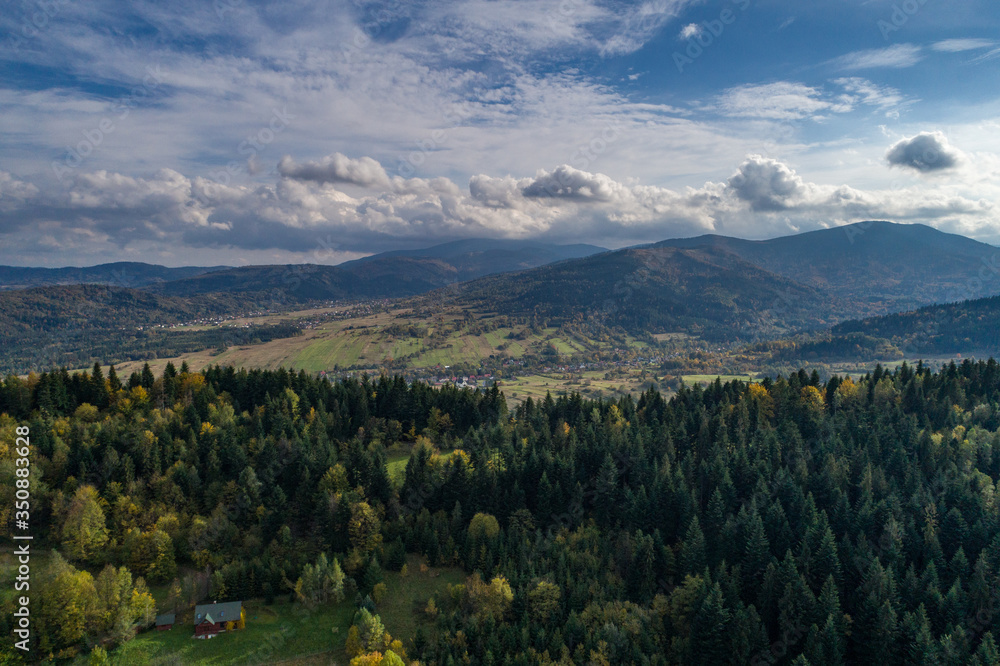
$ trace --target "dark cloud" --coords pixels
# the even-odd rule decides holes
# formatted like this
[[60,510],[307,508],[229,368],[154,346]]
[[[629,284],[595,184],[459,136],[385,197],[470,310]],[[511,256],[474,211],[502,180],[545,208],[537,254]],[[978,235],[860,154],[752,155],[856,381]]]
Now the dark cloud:
[[605,175],[585,172],[564,164],[550,173],[540,174],[521,190],[525,197],[549,197],[583,201],[592,201],[607,202],[615,198],[621,186]]
[[309,181],[327,184],[340,183],[359,185],[365,187],[388,186],[389,178],[380,163],[369,157],[353,159],[339,153],[334,153],[317,162],[307,162],[297,165],[290,155],[283,157],[278,165],[278,171],[283,177],[303,181]]
[[902,140],[890,147],[886,154],[886,158],[890,166],[896,166],[910,168],[923,173],[931,173],[951,169],[957,166],[961,159],[961,153],[949,145],[946,137],[940,132],[923,132],[915,136]]

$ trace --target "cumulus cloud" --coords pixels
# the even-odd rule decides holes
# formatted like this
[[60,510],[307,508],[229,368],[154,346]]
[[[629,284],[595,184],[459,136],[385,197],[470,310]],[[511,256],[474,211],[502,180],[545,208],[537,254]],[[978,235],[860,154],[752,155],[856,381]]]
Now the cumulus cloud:
[[365,187],[388,186],[389,178],[381,164],[370,157],[352,159],[338,152],[324,158],[317,162],[296,163],[291,156],[285,155],[278,164],[278,172],[285,178],[331,184],[335,183],[352,184]]
[[548,197],[584,201],[595,201],[606,202],[611,201],[620,195],[622,186],[604,174],[589,173],[564,164],[550,173],[543,171],[521,189],[525,197]]
[[787,209],[794,200],[801,197],[805,189],[803,181],[797,174],[786,165],[776,160],[757,155],[751,155],[728,180],[728,185],[740,200],[747,202],[753,211],[778,211]]
[[[728,180],[679,189],[622,182],[604,174],[564,165],[528,177],[475,175],[464,188],[447,178],[391,178],[388,187],[348,194],[327,179],[282,177],[272,184],[248,185],[226,184],[165,169],[143,178],[101,170],[81,173],[65,191],[46,191],[0,172],[0,238],[6,247],[31,243],[34,252],[65,250],[55,239],[75,238],[87,243],[106,242],[131,251],[143,244],[189,253],[184,249],[227,248],[253,253],[271,252],[287,261],[292,253],[303,255],[334,243],[344,252],[373,252],[391,245],[421,245],[473,237],[544,238],[555,241],[589,241],[612,246],[710,232],[755,236],[780,234],[794,224],[807,229],[866,219],[959,223],[972,227],[1000,223],[996,206],[989,201],[970,199],[957,193],[918,187],[878,192],[809,182],[780,160],[750,154]],[[380,173],[381,165],[371,158],[349,158],[345,164],[368,165],[367,173]]]
[[895,166],[912,169],[925,174],[952,169],[960,164],[962,157],[961,152],[951,146],[942,132],[922,132],[918,135],[908,138],[902,139],[889,148],[886,154],[886,159],[890,166]]
[[0,171],[0,209],[7,207],[13,207],[38,194],[38,189],[35,185],[16,178],[8,172]]

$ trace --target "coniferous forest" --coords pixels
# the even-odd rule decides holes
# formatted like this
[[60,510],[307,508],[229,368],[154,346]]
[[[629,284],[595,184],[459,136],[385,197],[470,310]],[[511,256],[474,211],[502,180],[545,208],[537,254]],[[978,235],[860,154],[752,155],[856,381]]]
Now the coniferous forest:
[[[154,611],[147,585],[170,583],[174,605],[214,600],[290,597],[307,607],[352,598],[359,608],[347,642],[354,663],[499,664],[1000,664],[996,635],[1000,580],[1000,364],[992,361],[947,366],[936,374],[919,365],[826,382],[802,372],[778,380],[685,387],[668,400],[653,390],[613,402],[583,400],[579,395],[526,402],[509,412],[501,392],[433,388],[387,376],[335,382],[301,373],[213,368],[197,374],[169,366],[160,378],[147,369],[126,379],[97,365],[89,374],[58,371],[21,379],[10,376],[0,386],[2,512],[14,507],[14,427],[30,425],[33,449],[33,522],[44,527],[33,548],[56,550],[36,580],[35,653],[67,658],[100,644],[113,649],[150,625]],[[460,565],[468,577],[427,604],[435,621],[404,642],[381,630],[376,599],[383,573],[403,568],[408,552],[422,555],[431,566]],[[387,474],[386,450],[401,443],[413,448],[400,483]]]

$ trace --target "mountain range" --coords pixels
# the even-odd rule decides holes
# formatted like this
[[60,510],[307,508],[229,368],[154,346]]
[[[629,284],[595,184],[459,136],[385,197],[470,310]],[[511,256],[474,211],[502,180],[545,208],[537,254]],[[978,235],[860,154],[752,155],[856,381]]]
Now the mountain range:
[[256,294],[288,302],[377,298],[397,298],[417,295],[448,285],[492,274],[532,268],[556,261],[582,257],[606,251],[599,247],[587,245],[559,245],[528,241],[478,239],[453,242],[420,250],[385,252],[334,266],[312,264],[249,266],[214,271],[149,286],[158,293],[173,296],[191,296],[210,293]]
[[986,296],[1000,291],[1000,266],[990,269],[1000,258],[1000,248],[921,225],[867,222],[762,241],[745,240],[714,235],[672,240],[556,263],[525,271],[491,276],[461,284],[455,297],[462,305],[502,314],[553,318],[564,321],[583,316],[598,318],[632,332],[682,332],[715,339],[751,339],[777,336],[794,331],[826,328],[839,322],[905,311],[930,304]]
[[893,312],[931,304],[969,299],[1000,292],[1000,248],[959,235],[946,233],[924,225],[873,221],[759,241],[746,240],[714,235],[662,241],[652,247],[711,248],[731,253],[756,266],[835,296],[867,305],[877,312]]
[[196,276],[229,268],[224,266],[208,267],[183,267],[173,268],[138,262],[116,262],[89,267],[42,268],[26,267],[0,266],[0,290],[22,289],[34,287],[63,285],[94,284],[127,288],[140,288],[154,284]]
[[[556,324],[574,322],[616,327],[633,334],[682,333],[707,340],[742,341],[772,339],[803,331],[831,330],[834,337],[868,335],[930,349],[961,344],[961,338],[936,334],[934,343],[921,343],[919,330],[929,315],[897,315],[928,305],[989,297],[1000,292],[1000,248],[921,225],[866,222],[763,241],[708,235],[610,251],[590,245],[558,245],[529,241],[464,240],[421,250],[388,252],[334,266],[311,265],[167,268],[142,264],[109,264],[88,268],[44,269],[0,268],[0,312],[4,329],[16,337],[47,329],[107,328],[236,313],[262,308],[293,309],[302,304],[336,300],[406,299],[422,313],[458,307],[482,316],[506,315]],[[976,331],[979,322],[1000,322],[1000,299],[986,299],[972,307],[960,304],[934,315],[948,322],[961,322],[966,340],[989,343]],[[106,285],[100,292],[68,286],[15,287],[19,285],[88,282]]]

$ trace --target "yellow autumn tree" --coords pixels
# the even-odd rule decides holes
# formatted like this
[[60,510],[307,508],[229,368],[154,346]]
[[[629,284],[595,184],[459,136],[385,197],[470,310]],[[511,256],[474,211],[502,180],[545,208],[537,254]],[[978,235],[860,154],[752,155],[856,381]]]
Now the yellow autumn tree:
[[362,653],[363,647],[358,627],[356,625],[352,625],[349,630],[348,633],[345,646],[345,650],[348,656],[353,658]]
[[501,576],[494,577],[488,584],[483,581],[477,573],[467,580],[466,591],[475,613],[484,618],[489,617],[496,621],[500,621],[509,609],[513,599],[513,593],[509,583],[505,577]]
[[846,377],[838,386],[834,395],[834,405],[836,408],[847,407],[852,407],[856,403],[858,396],[858,386],[850,377]]
[[97,491],[93,486],[85,485],[76,491],[68,509],[62,532],[62,543],[64,551],[72,561],[95,562],[103,555],[102,547],[109,541],[105,515]]
[[493,515],[479,512],[475,514],[470,522],[467,534],[470,541],[475,544],[479,544],[483,542],[491,542],[496,538],[499,533],[499,524],[497,520]]
[[367,555],[376,549],[380,544],[382,539],[381,532],[381,523],[374,509],[366,502],[357,502],[351,506],[351,516],[348,529],[352,546],[361,553]]
[[801,389],[801,401],[808,411],[814,414],[820,414],[824,411],[825,402],[823,394],[814,386],[806,386]]
[[528,594],[528,599],[530,611],[533,620],[540,623],[545,623],[558,610],[561,593],[559,586],[547,581],[539,581],[537,585]]
[[756,404],[760,414],[766,417],[771,417],[773,414],[773,399],[765,386],[759,383],[752,383],[748,386],[747,395],[752,402]]

